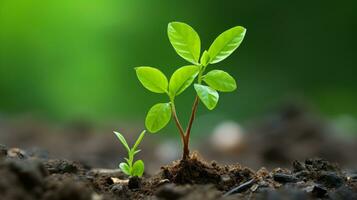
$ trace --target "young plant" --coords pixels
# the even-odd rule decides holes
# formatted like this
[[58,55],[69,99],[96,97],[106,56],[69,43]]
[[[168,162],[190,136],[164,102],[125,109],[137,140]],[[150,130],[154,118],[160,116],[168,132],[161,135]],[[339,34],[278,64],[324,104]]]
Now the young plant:
[[[179,131],[183,145],[183,153],[182,160],[189,159],[189,142],[191,130],[197,109],[199,98],[209,110],[213,110],[216,106],[219,99],[219,92],[232,92],[237,88],[235,79],[225,71],[215,69],[205,73],[209,64],[214,64],[223,60],[233,53],[240,45],[245,35],[246,31],[245,27],[237,26],[232,28],[224,32],[217,37],[211,45],[208,50],[203,51],[201,56],[201,42],[198,34],[192,27],[184,23],[178,22],[172,22],[168,24],[167,33],[170,41],[177,54],[187,61],[191,64],[177,69],[172,75],[169,81],[161,71],[155,68],[147,66],[135,67],[136,73],[139,80],[145,88],[154,93],[162,93],[168,96],[169,102],[156,104],[150,108],[146,117],[145,124],[148,130],[153,133],[157,132],[166,126],[170,120],[172,116]],[[197,81],[194,85],[196,96],[193,103],[191,116],[185,131],[177,115],[175,104],[176,97],[186,90],[195,80]]]
[[140,177],[143,175],[144,171],[144,163],[142,160],[138,160],[134,162],[134,156],[141,151],[137,149],[144,136],[146,131],[144,129],[136,141],[132,148],[130,148],[128,144],[123,135],[118,132],[114,132],[117,137],[127,151],[128,153],[128,158],[125,158],[126,162],[119,163],[119,167],[122,171],[124,173],[130,176],[136,176]]

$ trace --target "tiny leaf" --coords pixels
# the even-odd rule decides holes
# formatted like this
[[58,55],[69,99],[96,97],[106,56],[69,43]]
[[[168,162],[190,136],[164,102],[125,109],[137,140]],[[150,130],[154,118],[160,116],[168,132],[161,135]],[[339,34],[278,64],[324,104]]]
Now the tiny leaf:
[[198,64],[200,53],[200,48],[201,44],[199,36],[195,30],[190,26],[184,23],[178,22],[172,22],[168,24],[168,28],[167,30],[169,39],[176,52],[183,58],[188,61],[194,64]]
[[143,175],[144,171],[144,162],[141,160],[137,160],[134,164],[132,169],[131,176],[136,176],[141,177]]
[[199,67],[194,65],[188,65],[190,66],[185,66],[178,69],[173,73],[169,82],[169,92],[172,98],[182,93],[186,88],[190,86],[199,72]]
[[195,84],[194,87],[200,99],[209,110],[213,110],[216,106],[219,99],[219,95],[217,91],[207,86],[202,85],[198,84]]
[[126,163],[121,163],[120,162],[119,167],[123,173],[124,173],[130,176],[131,175],[130,170],[130,168],[128,164]]
[[[136,150],[138,146],[141,142],[146,132],[146,130],[143,130],[141,134],[139,136],[134,145],[132,149],[133,151],[137,151]],[[134,153],[135,155],[135,152]]]
[[134,155],[135,155],[141,151],[140,148],[139,150],[135,150],[133,154]]
[[217,37],[212,44],[209,49],[208,52],[210,56],[210,63],[213,64],[221,61],[229,56],[234,50],[238,48],[244,38],[246,32],[245,28],[240,26],[236,26],[224,32]]
[[130,149],[128,144],[123,135],[118,132],[116,132],[114,131],[115,134],[120,141],[128,152],[130,152]]
[[209,54],[207,50],[205,50],[202,55],[200,61],[201,64],[205,67],[209,64],[210,58]]
[[167,92],[168,85],[168,81],[165,75],[159,70],[155,68],[146,66],[141,66],[143,67],[137,67],[135,68],[137,76],[139,80],[145,88],[153,92],[158,93],[163,93]]
[[229,92],[234,91],[237,87],[236,82],[233,77],[228,74],[227,72],[220,70],[213,70],[209,72],[203,77],[203,80],[212,88],[218,91],[225,92]]
[[151,107],[146,117],[145,124],[147,128],[150,132],[155,133],[163,128],[167,125],[171,118],[171,108],[170,103],[158,103]]

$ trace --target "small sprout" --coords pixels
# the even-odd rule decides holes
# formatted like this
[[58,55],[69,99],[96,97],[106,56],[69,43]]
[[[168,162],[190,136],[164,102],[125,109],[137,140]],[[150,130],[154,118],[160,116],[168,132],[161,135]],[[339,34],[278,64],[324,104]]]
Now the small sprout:
[[144,171],[144,163],[142,160],[138,160],[134,162],[134,156],[142,150],[137,149],[139,144],[140,144],[144,136],[146,131],[144,129],[140,135],[132,148],[130,148],[127,142],[122,134],[118,132],[113,131],[117,137],[127,151],[128,153],[128,158],[125,158],[126,162],[123,162],[119,164],[119,168],[121,169],[123,173],[127,174],[129,176],[136,176],[140,177],[143,175]]
[[[225,31],[217,37],[211,45],[208,50],[204,50],[201,55],[201,41],[197,32],[190,26],[184,23],[178,22],[172,22],[168,24],[167,33],[171,44],[178,55],[190,63],[191,65],[184,66],[179,68],[174,72],[169,80],[160,70],[152,67],[144,66],[135,68],[137,76],[142,85],[151,92],[167,94],[169,102],[156,104],[151,108],[147,114],[145,122],[146,128],[153,133],[157,132],[166,126],[170,120],[172,115],[180,134],[183,145],[183,160],[189,157],[189,146],[190,133],[200,99],[209,110],[215,109],[219,99],[219,92],[231,92],[237,89],[237,85],[235,79],[225,71],[215,69],[205,73],[208,65],[217,63],[225,59],[235,51],[240,45],[244,38],[246,31],[245,27],[237,26]],[[192,108],[192,112],[186,129],[183,128],[176,113],[175,98],[186,90],[196,79],[197,81],[194,85],[196,96]]]

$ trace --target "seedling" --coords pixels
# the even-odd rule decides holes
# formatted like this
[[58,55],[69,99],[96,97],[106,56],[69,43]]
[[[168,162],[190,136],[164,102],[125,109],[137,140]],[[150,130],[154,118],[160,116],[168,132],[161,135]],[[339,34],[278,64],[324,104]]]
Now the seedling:
[[[153,133],[157,132],[166,126],[170,120],[172,116],[179,131],[183,145],[183,153],[182,160],[189,159],[189,142],[191,130],[197,109],[199,98],[209,110],[213,110],[216,106],[219,99],[219,92],[233,92],[237,87],[235,79],[225,71],[221,70],[212,70],[205,74],[208,65],[217,63],[223,60],[233,53],[240,45],[245,35],[246,31],[245,27],[237,26],[232,28],[224,32],[217,37],[211,45],[208,50],[203,51],[201,56],[201,43],[200,38],[196,31],[190,26],[184,23],[178,22],[172,22],[168,24],[167,33],[171,44],[179,56],[192,64],[177,69],[172,75],[169,81],[165,75],[158,69],[147,66],[141,66],[135,68],[137,76],[139,80],[145,88],[154,93],[162,93],[168,96],[169,102],[165,103],[158,103],[151,107],[147,114],[145,122],[146,128]],[[187,89],[197,79],[197,83],[194,84],[194,88],[197,94],[193,103],[191,115],[185,131],[177,115],[175,104],[175,98]]]
[[130,148],[127,142],[122,134],[118,132],[114,132],[117,137],[127,151],[128,153],[128,158],[125,158],[126,162],[119,163],[119,167],[122,171],[124,173],[130,176],[136,176],[140,177],[143,175],[144,169],[144,163],[142,160],[138,160],[134,162],[134,156],[141,151],[137,149],[144,136],[146,131],[144,129],[136,141],[132,148]]

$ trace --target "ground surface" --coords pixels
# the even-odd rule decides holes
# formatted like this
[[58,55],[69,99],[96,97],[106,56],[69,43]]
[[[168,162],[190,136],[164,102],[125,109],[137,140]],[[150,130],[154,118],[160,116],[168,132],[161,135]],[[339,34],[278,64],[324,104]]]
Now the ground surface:
[[27,152],[20,149],[0,146],[0,199],[15,200],[30,200],[34,199],[53,200],[71,199],[82,200],[131,199],[165,199],[169,200],[182,199],[203,199],[207,200],[216,199],[254,199],[357,199],[357,173],[342,171],[337,165],[321,159],[308,159],[303,162],[295,161],[288,170],[279,168],[269,171],[264,168],[255,171],[237,164],[223,166],[213,161],[208,163],[204,161],[195,153],[191,155],[191,159],[187,161],[177,161],[162,167],[160,172],[151,176],[147,175],[140,179],[135,177],[129,179],[117,169],[94,169],[77,162],[55,159],[49,159],[40,153]]

